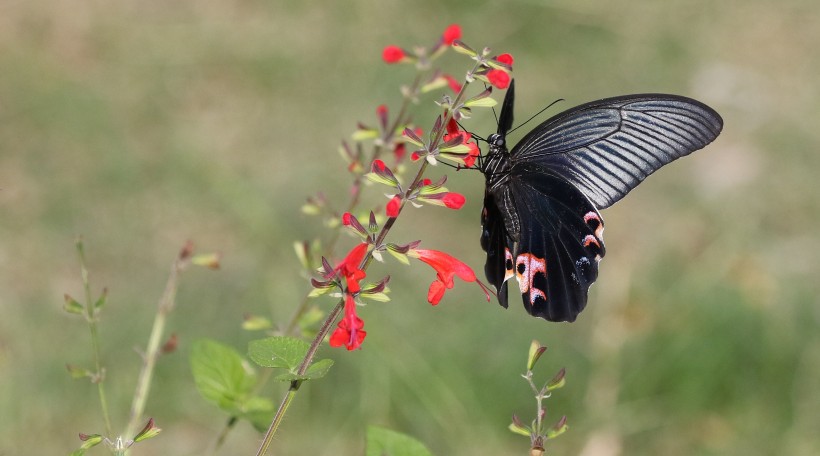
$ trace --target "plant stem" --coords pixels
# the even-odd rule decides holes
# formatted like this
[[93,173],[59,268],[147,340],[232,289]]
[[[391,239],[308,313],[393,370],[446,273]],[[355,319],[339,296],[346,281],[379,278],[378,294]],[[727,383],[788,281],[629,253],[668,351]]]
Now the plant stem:
[[125,438],[131,438],[140,429],[144,411],[150,389],[153,372],[156,362],[160,354],[164,331],[169,313],[173,310],[179,281],[179,275],[187,264],[185,260],[178,258],[174,262],[164,291],[160,299],[146,350],[143,355],[143,364],[138,379],[132,403],[128,425],[124,434]]
[[98,392],[106,430],[106,435],[111,437],[112,429],[104,385],[105,374],[101,364],[100,346],[96,314],[97,310],[92,299],[89,280],[89,274],[86,266],[83,241],[80,237],[76,242],[76,247],[79,257],[81,269],[81,275],[84,287],[86,306],[86,319],[89,325],[95,369],[95,376],[93,380],[97,385]]
[[[260,456],[265,454],[295,395],[301,385],[301,381],[292,381],[288,390],[283,398],[258,450],[257,456]],[[344,299],[341,299],[329,314],[322,325],[316,336],[313,340],[304,358],[297,371],[297,375],[303,375],[309,366],[316,352],[326,336],[330,328],[342,310],[344,303]]]

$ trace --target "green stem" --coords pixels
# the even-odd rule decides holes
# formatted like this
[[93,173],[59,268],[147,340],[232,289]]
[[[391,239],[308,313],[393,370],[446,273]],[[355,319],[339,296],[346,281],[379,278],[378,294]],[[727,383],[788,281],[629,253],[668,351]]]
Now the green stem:
[[[282,400],[257,452],[257,456],[260,456],[265,454],[289,407],[298,390],[301,385],[301,381],[293,381]],[[343,298],[333,309],[325,320],[316,336],[313,340],[304,358],[297,371],[297,375],[303,375],[312,362],[316,352],[326,336],[331,326],[341,312],[344,304]]]
[[95,369],[94,383],[96,383],[106,430],[106,435],[112,437],[112,429],[104,385],[105,376],[101,361],[99,336],[97,325],[96,309],[91,294],[89,278],[89,274],[86,265],[84,251],[84,246],[81,238],[76,241],[76,246],[80,260],[81,272],[84,288],[86,304],[86,319],[89,325]]
[[139,375],[135,392],[133,397],[129,420],[124,436],[130,439],[141,428],[144,411],[150,389],[154,368],[161,351],[163,336],[169,313],[173,310],[178,287],[179,277],[187,262],[181,259],[175,259],[165,289],[159,303],[145,353],[143,355],[143,364]]

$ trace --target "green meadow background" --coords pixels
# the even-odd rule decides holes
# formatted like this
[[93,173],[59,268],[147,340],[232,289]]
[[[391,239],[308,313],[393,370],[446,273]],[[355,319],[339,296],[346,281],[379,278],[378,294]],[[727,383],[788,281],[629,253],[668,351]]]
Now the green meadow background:
[[[399,106],[399,85],[412,79],[412,67],[383,65],[380,56],[384,45],[432,44],[448,24],[460,23],[468,45],[514,54],[518,89],[517,118],[523,120],[557,98],[567,99],[549,113],[597,98],[637,92],[668,92],[692,96],[714,107],[725,119],[725,130],[713,145],[656,173],[619,204],[605,211],[607,252],[587,309],[574,324],[551,324],[528,317],[515,299],[506,312],[471,284],[458,283],[435,308],[424,299],[434,272],[418,262],[409,267],[391,261],[372,270],[372,277],[391,273],[392,302],[362,308],[368,336],[360,352],[322,348],[320,355],[337,361],[327,378],[302,388],[269,454],[360,455],[367,424],[381,425],[420,438],[436,455],[527,454],[528,440],[505,430],[512,413],[531,419],[535,403],[521,375],[532,338],[550,346],[536,373],[544,379],[566,366],[568,384],[546,402],[551,422],[567,414],[571,430],[547,446],[554,455],[820,455],[820,237],[820,122],[820,5],[814,0],[763,1],[393,1],[42,1],[0,0],[0,455],[65,454],[78,445],[77,432],[103,432],[96,390],[86,381],[70,380],[64,364],[91,365],[88,327],[62,311],[64,293],[83,296],[74,238],[84,236],[93,290],[107,286],[111,295],[100,326],[114,428],[123,429],[141,360],[134,348],[144,345],[172,261],[184,241],[191,238],[200,250],[224,253],[221,271],[193,269],[185,273],[168,330],[179,335],[179,350],[160,359],[147,411],[165,431],[133,454],[204,455],[226,418],[197,395],[187,360],[193,340],[211,336],[242,351],[257,335],[240,330],[242,315],[254,312],[283,322],[308,289],[292,249],[292,242],[329,233],[320,222],[299,212],[306,197],[322,190],[337,205],[346,201],[349,179],[336,149],[361,120],[374,126],[376,105]],[[448,186],[468,197],[460,212],[430,206],[404,214],[390,237],[398,243],[422,238],[424,247],[446,250],[481,271],[484,259],[478,242],[483,176],[471,172],[449,173]],[[231,433],[220,455],[255,454],[260,435],[244,422]],[[432,95],[421,100],[416,120],[428,129],[435,109]],[[466,125],[484,136],[495,128],[488,110]],[[465,71],[470,61],[453,53],[442,62],[454,75]],[[383,204],[382,188],[369,187],[367,201]],[[269,385],[268,393],[277,402],[285,385]]]

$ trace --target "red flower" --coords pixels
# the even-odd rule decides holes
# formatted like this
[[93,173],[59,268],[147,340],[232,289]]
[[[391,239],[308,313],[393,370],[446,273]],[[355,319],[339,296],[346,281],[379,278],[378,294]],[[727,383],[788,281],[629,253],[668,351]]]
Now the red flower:
[[420,159],[421,157],[421,155],[416,151],[411,154],[411,159],[412,161],[416,161]]
[[406,148],[405,143],[398,143],[394,148],[393,152],[396,162],[397,162],[401,161],[404,157],[406,153]]
[[445,142],[449,141],[456,137],[460,136],[462,139],[462,144],[467,145],[470,149],[467,155],[462,158],[466,167],[471,167],[474,165],[477,158],[480,154],[480,150],[475,142],[471,142],[471,135],[465,131],[459,129],[459,127],[455,119],[451,118],[447,124],[447,133],[444,137]]
[[492,85],[500,89],[505,89],[509,86],[510,80],[509,74],[502,70],[497,69],[493,69],[486,74],[487,78]]
[[400,196],[396,195],[387,203],[386,208],[386,216],[393,218],[398,216],[401,205],[401,200]]
[[360,291],[360,286],[359,281],[367,275],[359,268],[367,252],[368,247],[368,243],[361,243],[352,249],[341,263],[336,267],[336,271],[340,272],[346,278],[348,293],[356,293]]
[[460,26],[456,24],[452,24],[446,28],[442,36],[442,40],[446,45],[450,45],[456,40],[461,38],[461,30]]
[[374,171],[384,171],[386,167],[386,166],[382,160],[378,159],[377,159],[373,161],[372,166]]
[[450,88],[453,92],[458,93],[462,90],[462,85],[452,76],[448,74],[444,74],[443,76],[446,80]]
[[[416,249],[412,249],[410,254],[431,266],[437,273],[437,279],[431,285],[428,292],[428,301],[433,305],[437,305],[442,298],[446,290],[453,288],[454,284],[453,278],[456,276],[467,282],[477,282],[476,275],[470,267],[453,257],[443,252],[434,250]],[[489,295],[486,290],[488,301]]]
[[346,293],[344,308],[344,316],[339,322],[337,328],[330,337],[329,342],[329,346],[336,347],[346,346],[347,350],[353,350],[359,348],[366,336],[366,332],[361,330],[365,323],[356,315],[356,305],[352,295]]
[[406,57],[404,50],[397,46],[393,45],[389,45],[384,48],[383,52],[382,57],[385,62],[389,64],[398,63]]
[[513,58],[510,54],[506,53],[500,55],[495,58],[496,61],[512,66],[514,60]]
[[458,193],[453,192],[449,192],[442,197],[442,201],[446,207],[453,209],[459,209],[462,207],[466,200],[464,196]]
[[349,212],[345,212],[342,216],[342,222],[344,226],[348,226],[351,224],[351,220],[352,214]]

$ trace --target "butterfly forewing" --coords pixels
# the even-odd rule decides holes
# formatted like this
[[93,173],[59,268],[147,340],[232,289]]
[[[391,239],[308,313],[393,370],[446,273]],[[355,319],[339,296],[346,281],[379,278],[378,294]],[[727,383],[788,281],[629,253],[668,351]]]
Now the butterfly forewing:
[[714,110],[695,100],[673,95],[647,94],[616,97],[585,104],[557,115],[541,124],[524,137],[511,152],[511,160],[518,162],[537,163],[551,170],[583,191],[598,208],[606,208],[623,197],[649,175],[664,165],[703,147],[715,139],[722,129],[722,119]]

